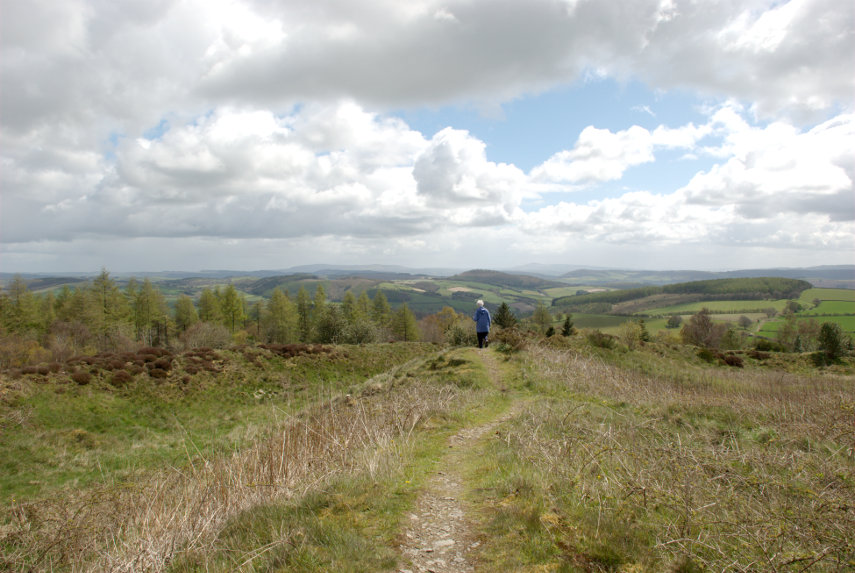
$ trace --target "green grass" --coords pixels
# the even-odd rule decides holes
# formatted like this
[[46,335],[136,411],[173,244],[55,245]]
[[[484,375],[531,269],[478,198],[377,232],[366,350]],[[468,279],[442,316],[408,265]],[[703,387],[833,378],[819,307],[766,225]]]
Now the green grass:
[[334,394],[433,349],[430,344],[412,344],[341,347],[337,353],[283,359],[261,350],[254,356],[238,352],[221,352],[226,364],[220,373],[196,373],[185,382],[181,366],[176,366],[169,380],[160,383],[141,373],[127,386],[116,388],[109,384],[109,373],[98,373],[90,384],[82,386],[72,383],[66,373],[23,379],[4,385],[4,399],[0,404],[3,437],[0,447],[3,470],[0,474],[0,508],[14,498],[19,500],[46,495],[64,487],[82,487],[105,480],[124,479],[139,470],[164,465],[182,465],[196,455],[217,456],[241,448],[265,432],[267,427],[310,402]]
[[779,312],[785,309],[787,301],[783,300],[772,301],[758,300],[730,301],[713,301],[708,301],[667,306],[646,310],[641,314],[650,315],[661,315],[665,316],[676,315],[692,315],[705,308],[714,313],[742,314],[763,312],[766,308],[772,308]]
[[[10,447],[4,438],[30,431],[52,451],[40,453],[45,483],[0,507],[0,569],[43,571],[89,570],[99,565],[169,571],[395,571],[408,567],[398,549],[416,500],[440,459],[458,465],[465,480],[465,502],[480,546],[471,556],[482,571],[588,571],[799,570],[834,571],[855,568],[855,487],[851,427],[855,406],[855,380],[843,364],[816,371],[795,355],[784,355],[794,368],[777,368],[775,360],[745,356],[745,369],[704,363],[690,347],[653,342],[635,350],[591,348],[582,335],[530,345],[514,354],[416,344],[369,345],[285,360],[253,348],[225,352],[221,374],[199,374],[185,390],[180,378],[111,390],[98,379],[84,387],[36,377],[4,382],[1,398],[3,462],[38,453],[33,442]],[[448,449],[449,436],[495,419],[509,411],[505,420],[464,451]],[[58,477],[59,470],[78,467],[81,475]],[[90,458],[101,458],[100,479],[84,477],[98,472]],[[109,452],[116,456],[114,466],[104,463]]]

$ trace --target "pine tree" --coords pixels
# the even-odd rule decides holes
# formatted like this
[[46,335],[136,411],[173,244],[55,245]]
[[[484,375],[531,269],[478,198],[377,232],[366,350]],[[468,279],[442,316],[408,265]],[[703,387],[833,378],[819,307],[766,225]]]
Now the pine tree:
[[179,330],[185,331],[191,326],[200,320],[198,313],[192,300],[188,295],[182,293],[176,301],[175,312],[175,323]]
[[358,297],[356,305],[356,319],[370,319],[373,307],[372,302],[367,293],[367,291],[363,291]]
[[162,294],[147,277],[135,298],[133,305],[133,315],[137,339],[142,341],[147,345],[153,345],[161,333],[165,333],[168,308]]
[[517,320],[506,302],[502,302],[498,308],[492,321],[498,326],[505,328],[510,328],[517,324]]
[[563,337],[568,337],[574,334],[575,332],[574,324],[572,320],[572,315],[568,313],[563,324],[561,333]]
[[290,343],[297,339],[298,320],[297,311],[294,304],[287,295],[277,287],[273,291],[267,305],[267,325],[266,327],[268,339],[272,342],[280,344]]
[[245,304],[233,284],[229,284],[222,295],[222,312],[225,324],[230,330],[230,332],[235,333],[238,327],[242,327],[244,319],[246,318]]
[[378,290],[374,297],[372,307],[372,319],[379,328],[388,328],[391,316],[391,308],[385,295],[382,290]]
[[3,324],[10,330],[21,333],[36,329],[39,324],[38,310],[39,306],[35,297],[28,287],[26,283],[20,275],[16,275],[7,287],[8,296],[5,300],[3,306]]
[[198,306],[198,312],[200,320],[207,323],[221,323],[222,319],[222,310],[219,298],[214,293],[211,289],[205,288],[201,291]]
[[85,320],[91,330],[98,337],[99,345],[102,349],[107,349],[110,345],[110,340],[119,333],[123,326],[129,322],[130,314],[130,308],[127,300],[107,271],[103,268],[101,272],[92,282],[87,293],[92,304],[87,306]]
[[298,318],[299,339],[303,342],[309,342],[311,334],[311,301],[305,287],[301,286],[297,294],[296,307]]
[[391,321],[391,326],[392,332],[396,339],[404,341],[415,341],[419,339],[417,323],[415,316],[405,302],[394,314]]
[[342,300],[341,308],[344,319],[351,325],[354,321],[356,313],[357,300],[351,289],[348,289],[345,293]]

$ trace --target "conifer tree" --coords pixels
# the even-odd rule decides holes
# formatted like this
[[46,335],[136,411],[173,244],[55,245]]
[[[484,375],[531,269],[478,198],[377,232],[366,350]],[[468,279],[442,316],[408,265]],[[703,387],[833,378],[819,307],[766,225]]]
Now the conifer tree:
[[517,320],[506,302],[502,302],[498,308],[492,321],[497,325],[504,328],[510,328],[517,324]]
[[377,326],[381,328],[386,328],[388,327],[391,315],[391,308],[385,295],[382,290],[378,290],[374,297],[372,305],[372,319]]
[[161,292],[146,278],[135,298],[133,305],[133,315],[137,339],[148,345],[153,345],[161,332],[165,332],[167,314],[168,310],[165,300]]
[[210,288],[205,288],[201,291],[198,306],[198,312],[200,320],[207,323],[220,323],[222,320],[222,312],[220,300]]
[[305,287],[301,286],[297,294],[296,307],[298,318],[298,328],[300,341],[309,343],[311,335],[311,301]]
[[356,312],[357,299],[353,293],[349,288],[345,293],[342,300],[341,308],[344,319],[349,323],[353,323],[355,318]]
[[326,294],[325,290],[322,284],[318,283],[316,287],[312,305],[311,316],[312,327],[316,327],[323,317],[324,317],[327,303]]
[[127,300],[105,268],[92,282],[87,293],[92,304],[87,306],[85,320],[91,330],[98,338],[99,346],[103,349],[109,348],[111,338],[120,332],[123,325],[127,324],[130,316],[130,308]]
[[371,317],[373,305],[371,300],[366,291],[363,291],[358,297],[356,305],[356,318],[368,319]]
[[188,295],[182,293],[176,301],[175,312],[175,321],[177,328],[183,332],[200,320],[198,313],[192,300]]
[[20,275],[16,275],[7,287],[8,297],[4,299],[3,310],[3,324],[10,330],[20,333],[35,330],[39,324],[38,314],[39,308],[35,297],[28,287],[26,283]]
[[561,333],[563,337],[568,337],[575,333],[574,324],[572,320],[572,314],[568,313],[563,324]]
[[391,321],[391,326],[392,332],[397,340],[406,341],[415,341],[419,339],[417,323],[415,316],[405,302],[393,315]]
[[235,333],[238,327],[241,327],[246,316],[245,304],[233,284],[229,284],[223,293],[221,302],[222,308],[222,312],[225,324],[229,328],[231,333]]
[[298,319],[296,307],[287,294],[282,292],[278,286],[273,291],[267,305],[266,322],[267,337],[272,342],[280,344],[290,343],[297,339]]

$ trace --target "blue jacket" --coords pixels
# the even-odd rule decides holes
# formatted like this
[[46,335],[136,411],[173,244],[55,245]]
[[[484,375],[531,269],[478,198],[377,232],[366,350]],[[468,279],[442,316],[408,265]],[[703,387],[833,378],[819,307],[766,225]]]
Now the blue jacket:
[[489,332],[491,323],[491,317],[489,311],[484,307],[479,307],[475,312],[473,319],[476,323],[476,332]]

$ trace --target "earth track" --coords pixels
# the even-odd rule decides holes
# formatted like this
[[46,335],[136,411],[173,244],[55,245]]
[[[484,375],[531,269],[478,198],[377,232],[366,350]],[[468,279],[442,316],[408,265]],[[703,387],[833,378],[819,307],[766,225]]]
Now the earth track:
[[[478,536],[467,516],[470,509],[463,498],[466,490],[466,484],[460,470],[474,453],[475,446],[479,440],[515,414],[517,402],[495,418],[484,424],[464,428],[449,438],[447,453],[435,462],[437,468],[427,481],[422,492],[418,498],[413,512],[409,514],[409,522],[401,549],[402,554],[409,563],[406,567],[399,569],[399,573],[466,573],[475,571],[472,554],[479,546]],[[501,386],[501,377],[495,356],[492,351],[479,351],[479,355],[494,385]]]

